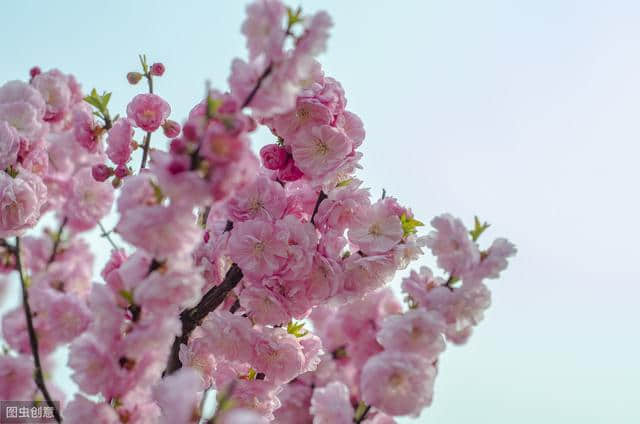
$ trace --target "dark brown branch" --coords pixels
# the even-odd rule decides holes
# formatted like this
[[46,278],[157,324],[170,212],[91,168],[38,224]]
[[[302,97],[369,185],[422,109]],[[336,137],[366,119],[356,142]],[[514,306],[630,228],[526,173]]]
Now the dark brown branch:
[[48,261],[48,264],[50,264],[54,261],[61,241],[62,235],[62,233],[69,219],[65,216],[61,222],[56,234],[55,235],[53,247],[51,255]]
[[[15,248],[16,267],[18,271],[20,279],[22,291],[23,307],[25,315],[31,350],[34,361],[34,378],[36,385],[41,392],[48,406],[52,408],[54,417],[58,423],[62,423],[62,418],[51,397],[45,384],[40,360],[37,336],[33,323],[31,310],[28,297],[28,289],[21,262],[20,245],[20,238],[17,236]],[[52,257],[52,259],[55,255],[55,248]],[[65,217],[63,223],[67,222]],[[65,225],[63,224],[61,228]]]
[[178,357],[180,345],[187,343],[190,335],[196,327],[200,325],[202,321],[208,314],[216,309],[225,299],[228,293],[233,290],[243,277],[243,273],[237,264],[233,264],[227,272],[224,279],[221,284],[212,288],[206,293],[198,304],[193,308],[184,310],[180,315],[182,326],[182,334],[174,339],[168,363],[163,375],[169,375],[181,368],[182,365]]
[[314,207],[310,222],[314,225],[314,220],[317,213],[320,205],[322,201],[326,199],[328,196],[322,191],[319,192],[318,198]]
[[256,84],[243,103],[241,107],[242,109],[248,106],[255,96],[265,78],[270,74],[273,68],[273,64],[269,64],[257,80]]
[[140,169],[140,171],[146,167],[146,163],[148,158],[148,153],[150,148],[151,136],[151,132],[147,132],[146,136],[145,137],[142,149],[143,149],[143,154]]

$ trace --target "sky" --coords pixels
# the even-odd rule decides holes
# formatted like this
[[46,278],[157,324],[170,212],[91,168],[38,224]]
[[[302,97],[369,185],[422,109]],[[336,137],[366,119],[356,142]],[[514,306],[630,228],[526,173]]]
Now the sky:
[[[385,191],[411,207],[418,219],[427,222],[435,215],[448,211],[471,224],[474,214],[493,224],[481,239],[503,236],[513,241],[520,251],[500,280],[490,282],[494,303],[467,346],[448,348],[441,360],[433,406],[416,419],[402,419],[401,423],[575,423],[638,423],[640,395],[639,269],[640,203],[638,199],[640,119],[640,2],[628,0],[446,1],[307,1],[299,2],[306,11],[328,10],[335,22],[327,52],[321,58],[326,74],[339,79],[346,91],[349,108],[363,119],[367,132],[360,176],[374,193]],[[129,99],[140,90],[125,83],[125,73],[136,69],[139,52],[166,64],[167,74],[157,81],[157,92],[172,104],[172,118],[181,121],[203,94],[205,80],[224,90],[232,58],[247,56],[239,29],[246,0],[173,1],[49,2],[23,0],[2,3],[0,81],[26,77],[30,66],[55,67],[74,74],[86,89],[113,91],[112,111],[123,111]],[[261,135],[254,140],[256,149],[270,140]],[[429,256],[415,265],[434,263]]]

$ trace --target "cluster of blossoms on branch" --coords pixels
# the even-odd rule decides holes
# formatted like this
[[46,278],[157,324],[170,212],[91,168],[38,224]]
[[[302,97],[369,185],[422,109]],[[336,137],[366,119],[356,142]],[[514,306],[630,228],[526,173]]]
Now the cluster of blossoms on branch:
[[[61,346],[69,346],[69,366],[80,391],[56,413],[57,420],[73,423],[315,423],[393,423],[396,416],[416,416],[431,403],[439,356],[447,343],[464,344],[490,304],[490,292],[484,280],[498,277],[516,248],[505,239],[497,239],[483,251],[477,241],[487,226],[476,219],[470,231],[459,219],[445,213],[430,221],[434,229],[426,236],[417,235],[421,225],[410,209],[391,196],[374,199],[356,176],[365,134],[361,119],[349,110],[341,83],[325,74],[315,57],[324,51],[332,23],[325,11],[307,15],[284,6],[279,0],[259,0],[248,6],[243,28],[250,57],[232,61],[228,92],[207,88],[205,98],[191,110],[183,125],[170,119],[171,105],[154,92],[154,81],[165,73],[165,67],[140,56],[141,70],[126,75],[132,85],[145,80],[149,89],[131,99],[123,116],[109,114],[110,93],[84,95],[75,79],[57,70],[32,69],[30,82],[12,81],[0,87],[0,271],[7,276],[17,274],[22,284],[23,303],[2,317],[2,333],[6,346],[0,360],[0,399],[64,400],[64,394],[48,376],[51,353]],[[402,280],[406,308],[386,284],[428,250],[436,256],[443,278],[424,267]],[[83,235],[98,225],[112,249],[99,281],[93,282],[93,256]],[[275,141],[254,154],[249,137],[260,125],[269,128]],[[114,231],[128,246],[118,247],[100,221],[110,213],[114,202],[119,217]],[[57,228],[26,235],[48,211],[57,217]],[[211,388],[217,391],[218,403],[213,415],[204,413],[204,397]],[[152,135],[169,138],[167,151],[151,147]],[[139,167],[134,162],[136,149],[142,151]]]

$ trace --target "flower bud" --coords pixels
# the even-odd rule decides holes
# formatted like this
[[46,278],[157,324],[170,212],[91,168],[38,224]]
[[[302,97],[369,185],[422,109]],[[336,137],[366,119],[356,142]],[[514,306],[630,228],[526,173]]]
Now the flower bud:
[[170,138],[174,138],[178,136],[180,132],[181,126],[180,128],[180,124],[175,121],[171,120],[166,120],[162,125],[163,131],[166,137]]
[[103,182],[107,180],[113,173],[113,169],[109,167],[104,164],[97,164],[92,167],[92,175],[95,180],[99,182]]
[[172,154],[179,155],[183,154],[187,152],[187,145],[185,141],[181,138],[175,138],[171,140],[170,145],[170,151]]
[[265,168],[272,170],[278,170],[283,168],[286,166],[289,159],[286,150],[282,147],[276,144],[270,144],[264,146],[260,151],[260,155],[263,164]]
[[31,78],[34,78],[42,72],[40,67],[36,66],[35,66],[31,68],[29,72]]
[[180,158],[174,158],[170,163],[168,169],[171,174],[174,175],[187,171],[189,167],[188,158],[189,157],[184,157]]
[[137,72],[129,72],[127,75],[127,79],[130,84],[134,85],[138,83],[142,78],[143,75],[141,73]]
[[163,75],[165,71],[165,67],[163,64],[158,62],[159,63],[153,63],[150,68],[150,71],[151,75],[159,77]]
[[296,167],[293,160],[289,160],[284,168],[280,169],[278,172],[278,179],[282,181],[290,182],[295,181],[299,179],[304,175],[303,172]]
[[117,166],[114,172],[115,176],[121,179],[129,175],[129,171],[128,169],[125,165],[121,164]]

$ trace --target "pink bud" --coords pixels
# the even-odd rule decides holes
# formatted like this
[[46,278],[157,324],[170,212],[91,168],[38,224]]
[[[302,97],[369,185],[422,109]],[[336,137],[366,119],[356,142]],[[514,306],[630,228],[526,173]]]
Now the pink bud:
[[180,155],[186,153],[187,149],[187,145],[185,141],[181,138],[175,138],[171,140],[170,145],[170,152],[175,155]]
[[169,138],[173,138],[178,136],[180,132],[181,126],[180,128],[180,124],[175,121],[171,120],[166,120],[162,125],[165,136]]
[[204,232],[203,239],[204,243],[208,243],[208,242],[210,238],[210,231],[208,230]]
[[142,78],[142,74],[138,72],[131,72],[127,73],[127,79],[130,84],[134,85],[138,83],[141,79]]
[[183,128],[183,134],[187,140],[194,141],[198,139],[199,138],[199,134],[200,132],[197,123],[192,121],[187,121],[189,122],[186,122]]
[[113,169],[109,167],[104,164],[97,164],[92,167],[92,175],[95,180],[99,182],[103,182],[109,178],[113,173]]
[[115,176],[121,179],[129,175],[129,171],[125,165],[121,164],[117,166],[114,172]]
[[187,171],[189,166],[188,161],[188,157],[185,157],[181,158],[174,158],[169,165],[168,169],[170,173],[174,175]]
[[303,172],[298,169],[295,165],[293,160],[289,160],[284,168],[283,168],[278,171],[278,177],[281,181],[285,181],[290,182],[295,181],[299,179],[303,176]]
[[288,155],[285,149],[280,146],[276,144],[269,144],[260,149],[260,156],[262,160],[264,167],[271,170],[278,170],[283,168],[287,165],[288,161]]
[[157,76],[159,77],[163,75],[165,71],[165,66],[161,63],[157,62],[159,63],[153,63],[151,66],[150,71],[151,75]]
[[33,78],[34,78],[42,72],[40,67],[36,66],[35,66],[30,69],[29,73],[32,79]]

